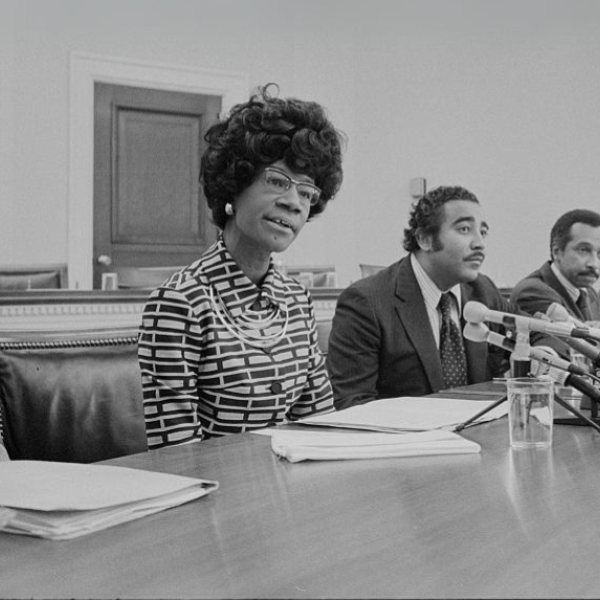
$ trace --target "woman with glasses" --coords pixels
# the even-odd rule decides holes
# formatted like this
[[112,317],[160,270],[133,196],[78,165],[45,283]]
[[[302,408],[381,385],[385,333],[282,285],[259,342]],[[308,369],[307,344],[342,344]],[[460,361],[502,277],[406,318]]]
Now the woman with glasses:
[[275,270],[271,254],[285,251],[301,231],[306,222],[323,211],[342,183],[341,151],[342,139],[319,104],[295,99],[282,99],[271,95],[267,85],[245,103],[234,106],[227,118],[211,127],[205,137],[207,147],[201,159],[200,179],[214,222],[221,230],[218,240],[197,261],[178,272],[151,294],[143,315],[139,339],[139,359],[142,375],[146,428],[150,448],[199,441],[210,437],[242,432],[294,420],[333,409],[332,392],[317,341],[313,304],[305,287]]

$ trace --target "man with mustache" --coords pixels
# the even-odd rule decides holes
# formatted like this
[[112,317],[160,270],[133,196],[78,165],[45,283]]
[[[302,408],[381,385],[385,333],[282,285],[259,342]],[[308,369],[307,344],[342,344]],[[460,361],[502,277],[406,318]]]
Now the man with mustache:
[[[334,402],[337,410],[383,398],[426,395],[444,389],[490,380],[505,373],[509,367],[507,353],[495,346],[467,340],[461,335],[464,325],[461,308],[470,300],[483,303],[492,310],[511,312],[515,310],[489,278],[479,273],[485,255],[486,239],[489,229],[477,197],[462,187],[442,186],[427,193],[413,206],[403,244],[407,256],[376,274],[358,281],[346,288],[339,296],[329,342],[327,365],[334,392]],[[489,328],[505,335],[504,327],[488,324]],[[532,334],[532,341],[546,338]]]
[[587,209],[575,209],[563,214],[556,222],[551,230],[550,241],[551,260],[519,282],[513,289],[511,300],[527,313],[533,314],[540,312],[545,314],[552,303],[560,303],[575,319],[592,323],[600,321],[600,299],[593,286],[600,276],[600,214]]

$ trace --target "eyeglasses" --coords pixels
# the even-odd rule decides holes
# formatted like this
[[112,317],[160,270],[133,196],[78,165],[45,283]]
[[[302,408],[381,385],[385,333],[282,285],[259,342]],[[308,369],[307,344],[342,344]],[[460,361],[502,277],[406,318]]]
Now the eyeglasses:
[[307,202],[312,206],[316,205],[320,198],[321,190],[311,183],[307,182],[294,180],[284,172],[272,167],[267,167],[264,171],[264,180],[267,187],[271,190],[280,194],[289,190],[292,184],[296,185],[297,192],[300,199]]

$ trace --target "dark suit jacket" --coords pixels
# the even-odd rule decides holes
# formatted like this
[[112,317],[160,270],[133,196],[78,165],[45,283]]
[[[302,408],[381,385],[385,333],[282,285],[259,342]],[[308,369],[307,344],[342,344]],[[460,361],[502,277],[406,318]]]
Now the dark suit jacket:
[[[511,302],[515,303],[520,309],[532,315],[539,311],[545,314],[550,304],[556,302],[565,307],[571,315],[578,319],[583,320],[584,318],[580,310],[567,291],[552,271],[549,260],[539,269],[535,271],[519,282],[513,289],[511,296]],[[600,299],[594,288],[587,288],[592,320],[600,320]]]
[[[445,387],[438,350],[427,314],[424,300],[409,259],[406,257],[376,274],[358,281],[344,290],[339,297],[333,321],[328,350],[327,366],[333,386],[335,406],[339,409],[381,398],[405,396],[421,396],[436,392]],[[508,356],[502,349],[480,342],[465,341],[469,382],[474,383],[485,381],[501,375],[509,368]],[[485,304],[488,308],[505,312],[515,312],[489,278],[480,274],[474,282],[461,285],[462,304],[474,300]],[[504,327],[487,324],[490,329],[505,334]]]

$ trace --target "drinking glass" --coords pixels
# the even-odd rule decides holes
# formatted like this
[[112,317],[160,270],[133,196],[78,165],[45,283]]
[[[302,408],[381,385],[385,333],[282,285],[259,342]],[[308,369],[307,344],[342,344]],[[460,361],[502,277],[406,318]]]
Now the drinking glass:
[[554,392],[554,381],[548,377],[510,378],[507,382],[507,391],[509,406],[509,428],[510,444],[512,448],[523,448],[527,447],[548,448],[552,445]]

